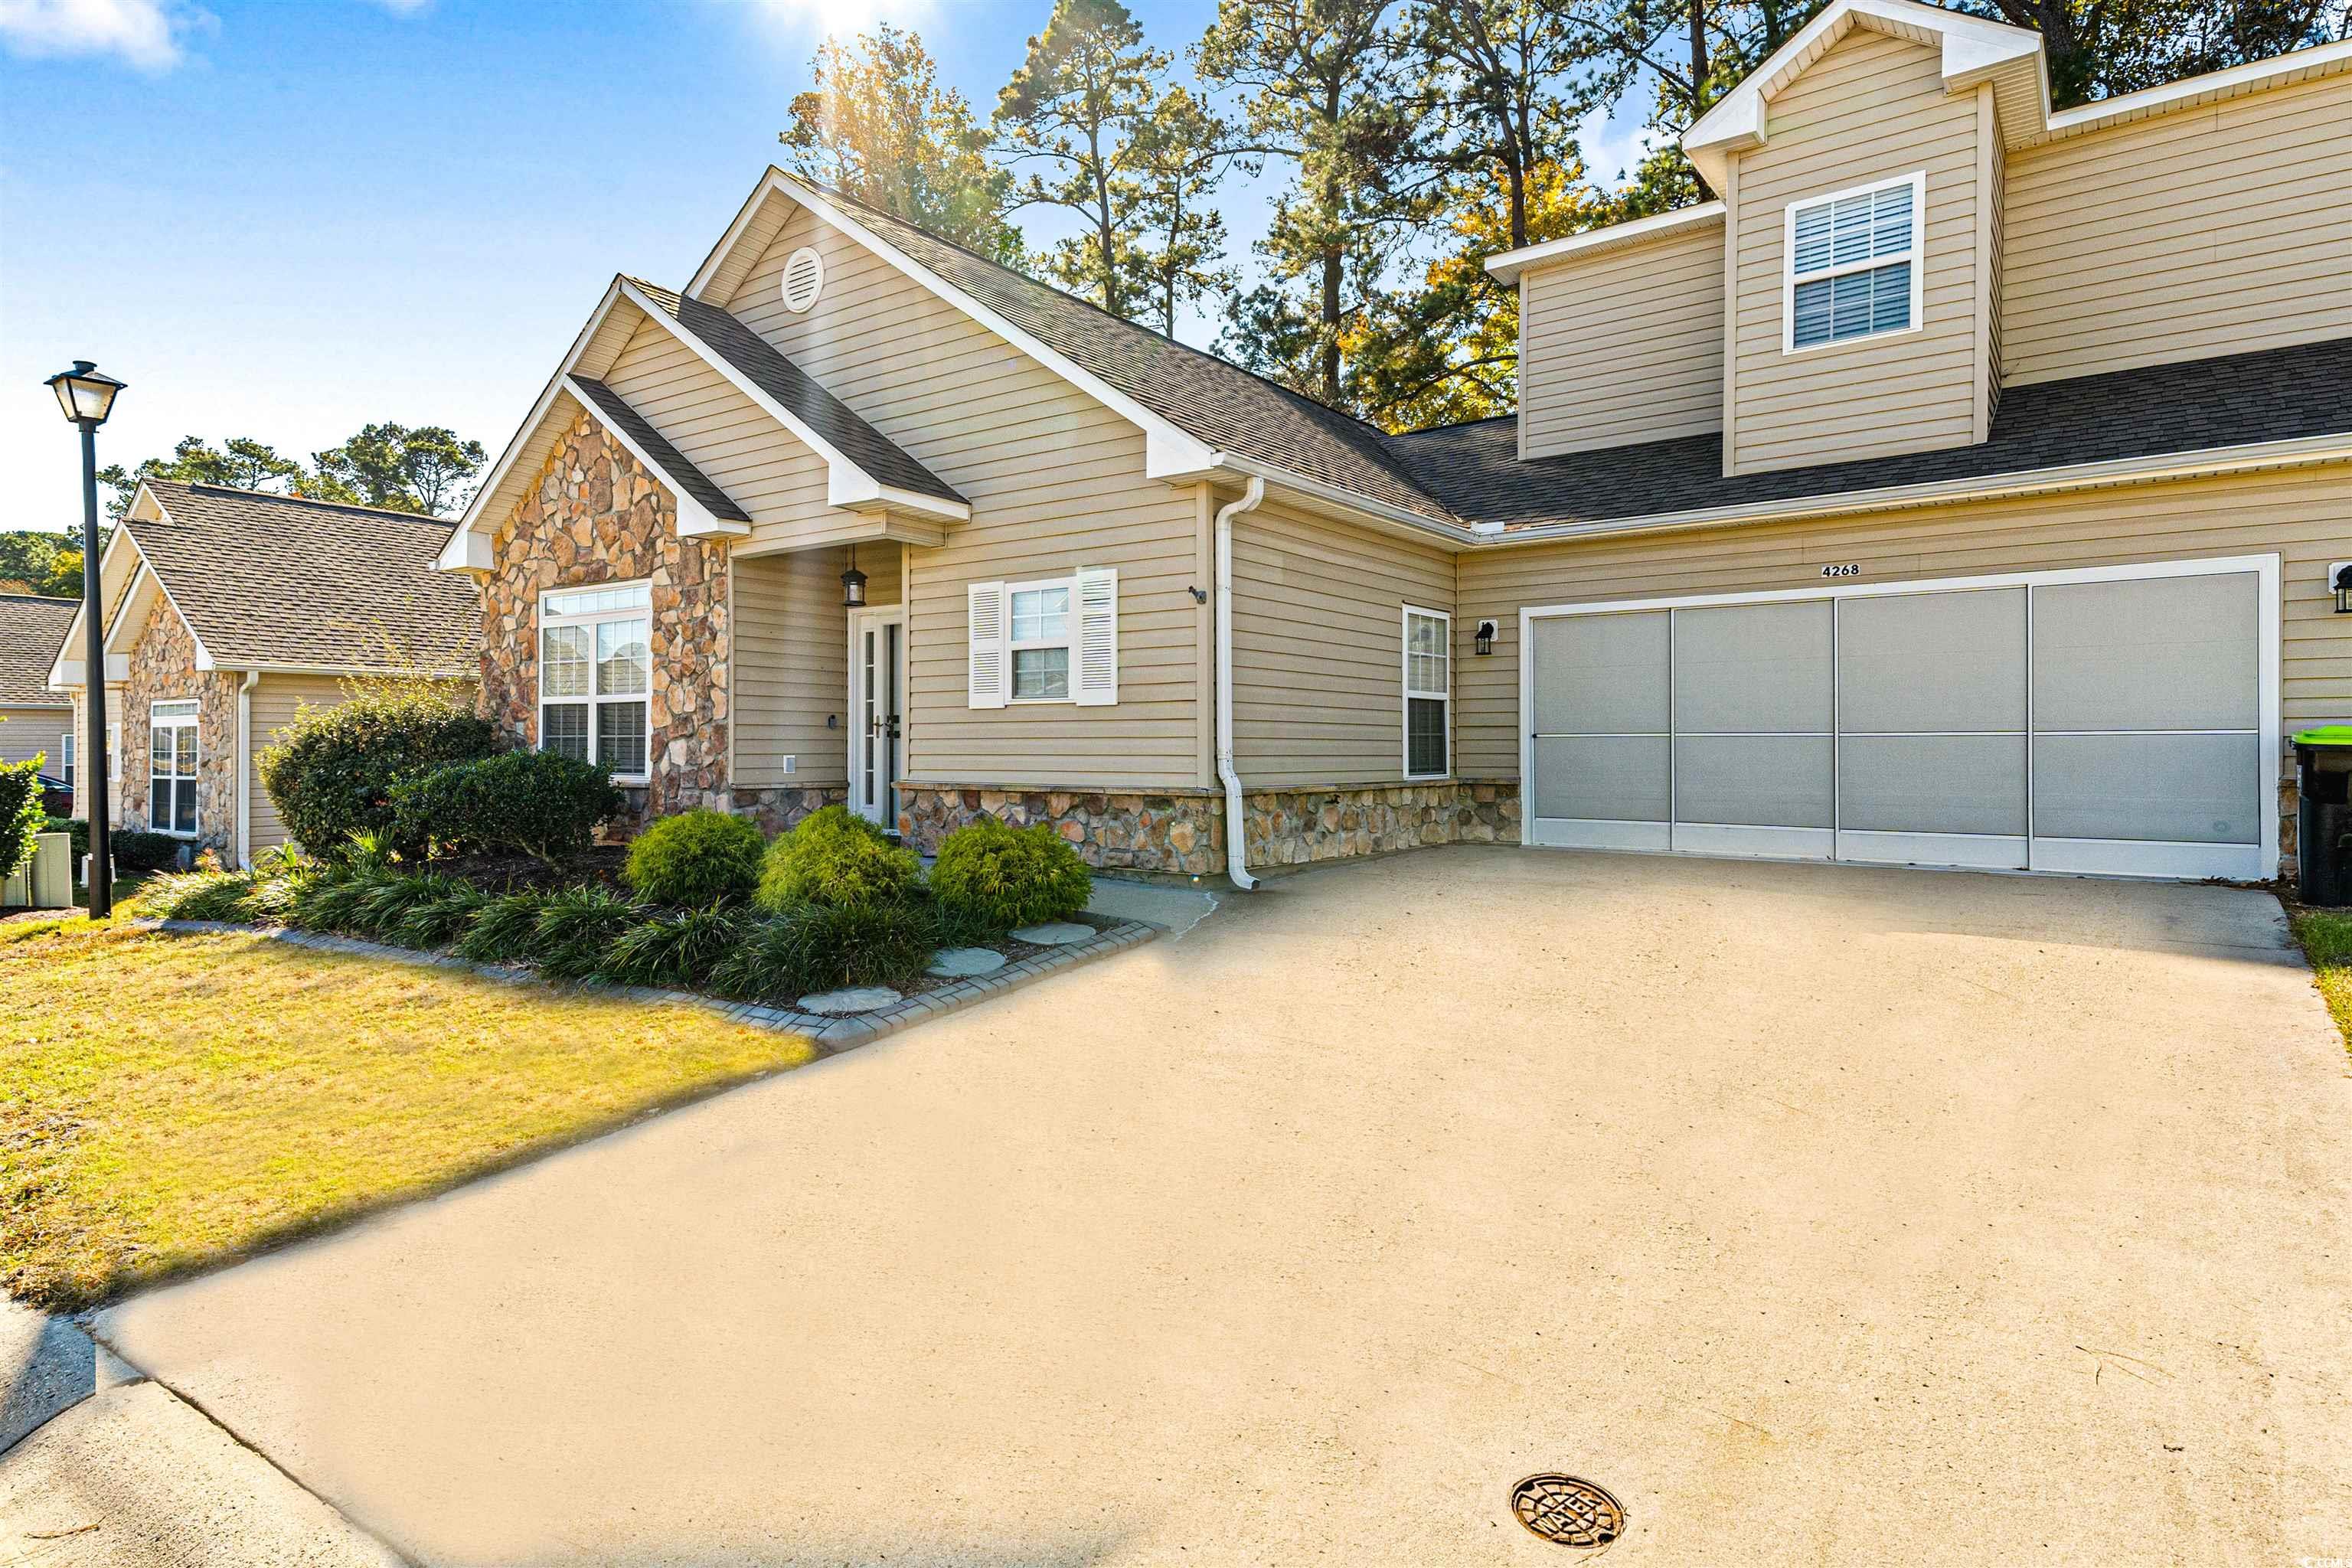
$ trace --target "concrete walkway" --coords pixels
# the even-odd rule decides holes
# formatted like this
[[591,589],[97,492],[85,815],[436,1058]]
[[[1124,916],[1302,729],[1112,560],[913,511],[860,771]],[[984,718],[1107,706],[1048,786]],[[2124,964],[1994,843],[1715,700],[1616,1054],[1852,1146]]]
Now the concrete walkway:
[[406,1554],[429,1563],[1551,1563],[1567,1560],[1511,1521],[1507,1492],[1522,1474],[1560,1468],[1609,1485],[1633,1517],[1612,1564],[1876,1563],[2285,1563],[2352,1552],[2352,1078],[2270,897],[2238,890],[1456,848],[1283,878],[1189,933],[279,1255],[134,1300],[97,1331]]

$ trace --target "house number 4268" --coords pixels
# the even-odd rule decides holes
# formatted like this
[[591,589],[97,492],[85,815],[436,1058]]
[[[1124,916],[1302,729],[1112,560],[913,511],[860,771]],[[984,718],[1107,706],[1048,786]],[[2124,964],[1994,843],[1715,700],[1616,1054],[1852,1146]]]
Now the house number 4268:
[[1820,574],[1825,578],[1848,578],[1859,576],[1862,569],[1858,563],[1822,565]]

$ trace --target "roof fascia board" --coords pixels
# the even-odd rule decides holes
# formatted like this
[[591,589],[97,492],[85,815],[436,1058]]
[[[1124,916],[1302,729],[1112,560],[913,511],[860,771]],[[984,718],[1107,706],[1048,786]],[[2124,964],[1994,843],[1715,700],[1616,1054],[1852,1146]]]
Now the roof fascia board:
[[[684,536],[719,534],[738,535],[750,532],[750,524],[719,518],[691,494],[684,484],[614,421],[599,419],[597,424],[649,471],[662,478],[674,498],[677,531]],[[592,400],[568,372],[562,376],[564,389],[593,416],[596,412]]]
[[[780,189],[764,174],[719,239],[689,279],[682,292],[699,300],[743,240],[743,237],[772,193]],[[772,164],[769,174],[775,173]]]
[[[194,649],[194,669],[207,673],[217,667],[196,627],[172,594],[168,584],[132,536],[131,542],[139,557],[140,572],[135,575],[111,626],[107,628],[105,647],[113,652],[117,637],[130,626],[131,641],[143,626],[143,614],[131,615],[140,582],[152,582],[187,632]],[[135,513],[142,499],[152,504],[161,522],[173,521],[160,497],[142,479],[130,512]],[[128,512],[123,522],[117,524],[118,532],[131,537],[131,521]],[[127,641],[121,651],[127,655],[129,647]]]
[[951,502],[885,486],[760,386],[723,355],[625,279],[619,283],[624,296],[773,420],[826,460],[828,504],[850,510],[870,510],[894,507],[954,521],[969,521],[969,503]]
[[841,209],[772,166],[754,199],[775,189],[861,244],[874,255],[1091,397],[1134,424],[1147,435],[1146,477],[1164,479],[1192,479],[1218,467],[1219,455],[1202,441],[1042,342],[881,238]]
[[2086,133],[2112,123],[2151,116],[2206,100],[2295,82],[2352,68],[2352,37],[2185,79],[2161,86],[2055,111],[2047,117],[2046,133],[2049,138]]
[[2352,432],[2012,472],[2008,474],[1680,511],[1672,513],[1510,530],[1486,524],[1478,545],[1483,548],[1517,548],[1539,543],[1676,531],[1718,528],[2021,497],[2078,489],[2352,461]]
[[1730,155],[1766,142],[1768,104],[1796,61],[1809,63],[1818,50],[1843,37],[1863,17],[1880,23],[1902,36],[1916,37],[1924,30],[1940,38],[1940,74],[1947,91],[1960,91],[2000,70],[2030,59],[2040,79],[2041,117],[2035,125],[2005,129],[2008,138],[2020,139],[2040,134],[2049,120],[2049,94],[2042,38],[2037,33],[1907,0],[1835,0],[1750,72],[1683,134],[1682,148],[1713,189],[1725,188]]
[[488,540],[476,533],[477,527],[558,395],[572,396],[564,384],[621,298],[621,279],[616,276],[589,317],[500,457],[475,494],[433,564],[436,571],[488,571],[492,564]]
[[[144,561],[126,529],[117,523],[101,555],[99,580],[101,616],[109,598],[108,581],[116,575],[119,552],[127,552],[132,579]],[[63,673],[69,663],[78,670],[82,661],[68,658],[67,654],[85,641],[87,600],[76,609],[53,663],[49,684],[53,689],[79,683],[79,679],[68,683]],[[143,480],[133,500],[147,490]]]
[[1724,218],[1726,204],[1719,198],[1692,206],[1636,219],[1491,256],[1484,263],[1486,269],[1502,283],[1516,283],[1522,271],[1569,258],[1648,241]]
[[235,669],[263,674],[329,675],[359,678],[381,677],[388,673],[417,676],[424,679],[446,680],[479,680],[479,669],[448,668],[423,668],[415,669],[383,665],[283,662],[246,660],[238,663]]

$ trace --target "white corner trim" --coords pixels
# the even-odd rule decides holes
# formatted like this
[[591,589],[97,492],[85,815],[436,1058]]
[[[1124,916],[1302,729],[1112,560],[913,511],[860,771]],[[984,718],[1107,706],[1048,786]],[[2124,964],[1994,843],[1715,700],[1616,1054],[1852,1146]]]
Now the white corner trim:
[[[677,477],[615,422],[599,417],[598,426],[634,457],[647,470],[660,477],[671,492],[676,509],[677,530],[680,535],[741,534],[750,532],[749,523],[718,518],[706,505],[692,496]],[[562,377],[566,390],[594,417],[601,412],[570,373]]]
[[236,693],[235,747],[236,773],[234,854],[236,866],[248,868],[252,863],[250,846],[252,808],[251,695],[262,674],[258,668],[247,670]]
[[969,520],[970,505],[887,487],[829,442],[626,279],[618,283],[623,296],[776,422],[824,459],[828,471],[828,504],[848,510],[868,510],[889,506],[958,521]]
[[1664,237],[1724,219],[1727,204],[1717,199],[1490,256],[1484,263],[1486,271],[1503,284],[1516,283],[1524,271],[1553,262]]
[[[1144,432],[1148,437],[1146,477],[1159,479],[1198,475],[1215,466],[1209,446],[1046,345],[892,246],[824,197],[772,165],[751,206],[772,189],[805,207],[895,268]],[[698,280],[715,269],[716,254]]]
[[2049,118],[2049,96],[2042,37],[2035,32],[1906,0],[1832,0],[1831,4],[1756,68],[1685,132],[1681,146],[1712,188],[1720,190],[1731,154],[1766,143],[1768,102],[1782,87],[1864,18],[1900,37],[1940,41],[1939,72],[1947,91],[1958,91],[2010,67],[2030,66],[2040,79],[2041,124],[2016,128],[2016,134],[2037,134]]
[[2352,434],[2330,435],[2095,462],[1872,489],[1528,528],[1482,536],[1479,542],[1492,548],[1512,548],[1549,542],[1761,523],[1822,516],[1838,516],[2248,471],[2352,460]]

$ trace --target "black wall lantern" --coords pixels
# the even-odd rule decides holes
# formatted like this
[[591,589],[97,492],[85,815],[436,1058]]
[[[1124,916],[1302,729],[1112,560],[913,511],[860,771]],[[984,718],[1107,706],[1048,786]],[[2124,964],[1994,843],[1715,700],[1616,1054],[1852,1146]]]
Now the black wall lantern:
[[2330,566],[2330,582],[2334,595],[2336,614],[2352,613],[2352,563],[2337,563]]
[[1496,624],[1492,618],[1479,621],[1476,626],[1474,638],[1475,653],[1479,656],[1490,656],[1493,652],[1497,631]]
[[866,576],[856,566],[854,544],[850,548],[848,567],[841,575],[845,605],[852,609],[864,607],[866,602]]

